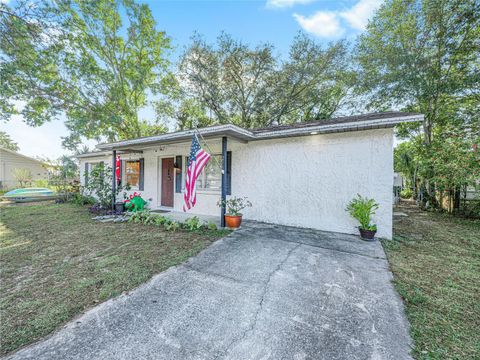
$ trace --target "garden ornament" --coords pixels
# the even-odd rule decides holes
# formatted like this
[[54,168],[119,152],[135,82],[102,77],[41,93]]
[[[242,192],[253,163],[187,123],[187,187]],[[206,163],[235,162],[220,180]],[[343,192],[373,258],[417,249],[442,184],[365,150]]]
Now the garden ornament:
[[142,198],[140,193],[134,192],[134,193],[130,195],[129,199],[125,199],[125,209],[128,211],[140,211],[144,210],[144,208],[147,202]]

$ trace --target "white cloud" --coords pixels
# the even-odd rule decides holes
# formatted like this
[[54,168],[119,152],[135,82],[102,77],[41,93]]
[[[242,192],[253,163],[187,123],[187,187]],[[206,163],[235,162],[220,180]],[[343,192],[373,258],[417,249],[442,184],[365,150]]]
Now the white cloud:
[[[384,0],[360,0],[352,7],[343,11],[319,11],[310,16],[305,16],[294,13],[293,16],[304,30],[319,37],[330,38],[341,36],[345,32],[345,28],[341,23],[341,19],[347,22],[350,28],[362,31],[366,28],[368,21],[375,12],[380,6]],[[270,0],[273,1],[296,1],[294,0]]]
[[326,11],[319,11],[308,17],[294,13],[293,16],[304,30],[317,36],[325,38],[337,37],[343,34],[344,30],[341,26],[336,12]]
[[383,0],[361,0],[355,5],[349,9],[338,14],[347,21],[352,28],[359,30],[365,30],[369,19],[380,6]]
[[315,1],[317,0],[267,0],[266,5],[267,8],[284,8],[291,7],[298,4],[307,4]]

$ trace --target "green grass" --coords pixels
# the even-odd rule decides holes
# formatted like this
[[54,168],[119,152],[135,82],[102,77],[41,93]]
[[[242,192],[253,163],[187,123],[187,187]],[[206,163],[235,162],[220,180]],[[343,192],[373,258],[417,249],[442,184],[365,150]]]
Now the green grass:
[[411,325],[411,334],[415,344],[413,354],[416,359],[480,359],[480,221],[462,219],[445,214],[424,212],[412,206],[401,206],[395,211],[402,211],[409,215],[394,222],[394,241],[382,241],[394,275],[394,282],[397,290],[404,300],[407,316]]
[[86,208],[67,204],[40,204],[36,205],[0,207],[0,260],[1,264],[0,301],[0,322],[1,354],[6,354],[20,347],[33,342],[48,334],[77,315],[101,302],[134,288],[151,278],[155,274],[182,262],[227,233],[219,231],[188,232],[184,231],[168,232],[159,227],[127,223],[118,224],[93,222]]

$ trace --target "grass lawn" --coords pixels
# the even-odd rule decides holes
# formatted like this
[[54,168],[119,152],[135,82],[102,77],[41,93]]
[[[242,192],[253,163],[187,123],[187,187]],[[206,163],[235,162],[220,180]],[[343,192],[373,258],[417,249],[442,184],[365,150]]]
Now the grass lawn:
[[396,220],[394,226],[394,240],[383,242],[394,276],[395,286],[405,302],[407,316],[411,324],[411,332],[415,345],[413,355],[418,359],[480,359],[480,221],[462,219],[444,214],[424,212],[412,206],[403,205],[395,209],[410,215]]
[[1,354],[5,354],[34,341],[50,333],[61,325],[92,306],[133,288],[148,280],[151,276],[179,263],[196,254],[217,239],[227,234],[220,231],[187,232],[183,231],[167,232],[160,227],[126,223],[119,224],[94,222],[85,208],[67,204],[39,204],[32,205],[0,207],[0,260],[1,264],[0,303],[0,322]]

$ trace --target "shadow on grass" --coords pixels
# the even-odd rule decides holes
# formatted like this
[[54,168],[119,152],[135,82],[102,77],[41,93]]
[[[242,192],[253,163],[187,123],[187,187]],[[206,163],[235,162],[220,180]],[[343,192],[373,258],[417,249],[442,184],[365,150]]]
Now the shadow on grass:
[[181,263],[229,232],[221,231],[188,232],[184,231],[167,232],[160,227],[126,223],[101,223],[92,221],[90,215],[84,207],[67,204],[36,204],[29,206],[14,206],[2,207],[0,217],[0,254],[2,265],[0,292],[0,316],[1,354],[7,354],[48,334],[72,318],[101,302],[134,288],[148,280],[155,274]]

